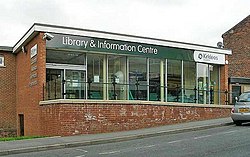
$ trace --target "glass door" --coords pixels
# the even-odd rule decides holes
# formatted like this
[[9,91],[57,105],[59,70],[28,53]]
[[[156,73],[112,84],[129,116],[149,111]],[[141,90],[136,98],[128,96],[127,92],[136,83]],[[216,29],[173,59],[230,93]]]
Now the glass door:
[[85,95],[86,89],[85,91],[86,83],[86,72],[83,70],[72,70],[66,69],[65,72],[65,98],[68,99],[85,99]]
[[46,72],[46,88],[45,98],[46,100],[61,99],[63,94],[62,95],[63,91],[62,83],[63,77],[62,79],[63,74],[63,70],[59,69],[47,69]]

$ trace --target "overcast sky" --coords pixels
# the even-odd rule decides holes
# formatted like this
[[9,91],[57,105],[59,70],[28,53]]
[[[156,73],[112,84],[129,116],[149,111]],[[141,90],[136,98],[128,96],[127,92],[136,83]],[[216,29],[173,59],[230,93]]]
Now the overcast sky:
[[218,41],[222,41],[221,35],[250,14],[250,0],[0,0],[0,46],[12,46],[26,33],[33,23],[40,23],[73,27],[134,35],[157,38],[176,41],[200,44],[204,45],[215,46]]

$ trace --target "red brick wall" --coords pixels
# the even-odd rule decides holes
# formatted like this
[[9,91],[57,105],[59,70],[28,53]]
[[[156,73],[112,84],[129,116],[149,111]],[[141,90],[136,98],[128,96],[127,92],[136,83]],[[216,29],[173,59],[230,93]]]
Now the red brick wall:
[[[220,66],[220,92],[221,90],[220,97],[220,102],[221,100],[220,104],[226,105],[229,103],[225,101],[228,101],[227,97],[225,93],[225,91],[229,91],[228,86],[228,64],[224,64],[226,65]],[[228,60],[228,55],[226,55],[225,59]]]
[[[25,45],[26,53],[20,52],[17,55],[16,61],[17,67],[17,114],[24,114],[24,135],[40,135],[41,131],[39,106],[39,102],[43,97],[43,84],[45,81],[46,73],[45,62],[46,53],[45,40],[42,39],[44,33],[40,33],[31,41]],[[30,50],[36,43],[38,46],[37,62],[31,65],[31,59]],[[37,65],[37,69],[32,72],[31,67]],[[37,73],[37,78],[31,78],[31,75]],[[34,85],[31,85],[32,81],[34,83],[35,80],[38,83]],[[19,123],[18,125],[18,136],[20,130]]]
[[225,47],[225,48],[232,49],[232,55],[229,56],[229,77],[246,77],[250,78],[250,67],[249,69],[250,61],[250,15],[230,30],[223,35],[223,40]]
[[169,105],[135,104],[125,104],[97,103],[93,103],[81,103],[77,104],[63,103],[44,105],[41,106],[41,116],[43,135],[47,135],[51,136],[60,135],[66,136],[80,134],[89,134],[110,132],[130,130],[151,127],[197,120],[202,120],[215,118],[228,117],[230,113],[231,108],[216,107],[211,107],[180,106]]
[[11,136],[16,135],[16,84],[16,71],[15,56],[12,52],[8,52],[0,51],[0,56],[4,56],[5,63],[5,67],[0,67],[0,137],[5,136]]

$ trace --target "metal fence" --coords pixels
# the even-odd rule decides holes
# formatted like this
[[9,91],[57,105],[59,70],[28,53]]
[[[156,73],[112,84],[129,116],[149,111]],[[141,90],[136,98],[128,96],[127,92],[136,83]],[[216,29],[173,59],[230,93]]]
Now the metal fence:
[[[138,81],[131,83],[127,84],[117,83],[114,78],[110,83],[93,82],[89,78],[87,82],[73,81],[60,81],[56,80],[48,82],[43,86],[43,100],[64,99],[85,99],[108,100],[143,100],[158,101],[175,102],[188,103],[211,104],[233,104],[235,101],[234,96],[236,94],[228,91],[214,90],[200,90],[195,87],[191,89],[192,88],[182,88],[177,86],[174,88],[169,88],[166,86],[161,86],[156,83],[152,85],[148,85],[142,82]],[[106,89],[106,92],[102,92]]]

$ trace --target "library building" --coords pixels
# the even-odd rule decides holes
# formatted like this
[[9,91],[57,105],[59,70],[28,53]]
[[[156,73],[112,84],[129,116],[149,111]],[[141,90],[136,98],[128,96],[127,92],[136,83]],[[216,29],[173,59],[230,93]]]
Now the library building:
[[130,130],[189,121],[194,120],[201,120],[222,117],[227,117],[230,113],[231,106],[227,105],[228,75],[228,55],[232,54],[231,50],[215,47],[144,37],[76,28],[35,23],[13,47],[0,46],[0,107],[4,110],[0,111],[1,116],[0,123],[0,136],[11,135],[25,136],[36,135],[53,136],[58,135],[62,136]]

